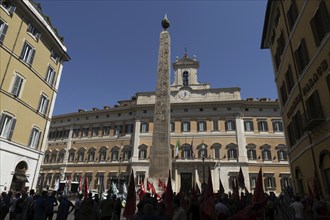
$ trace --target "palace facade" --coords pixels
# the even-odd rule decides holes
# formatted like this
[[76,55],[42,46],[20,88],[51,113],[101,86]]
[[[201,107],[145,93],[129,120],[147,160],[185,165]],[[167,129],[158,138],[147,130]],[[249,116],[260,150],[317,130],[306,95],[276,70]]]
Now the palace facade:
[[[170,133],[170,146],[172,153],[172,162],[173,190],[177,192],[181,190],[188,192],[196,181],[200,188],[202,183],[207,181],[209,167],[212,174],[214,189],[218,191],[221,180],[226,192],[231,190],[232,179],[237,179],[240,167],[242,168],[247,188],[252,191],[255,187],[258,172],[261,166],[263,171],[264,187],[267,192],[280,193],[282,188],[291,185],[287,151],[278,101],[265,98],[249,98],[245,100],[241,99],[240,88],[211,88],[209,83],[199,83],[198,78],[199,61],[185,54],[182,59],[178,59],[173,63],[174,73],[174,80],[171,86]],[[97,189],[104,178],[105,189],[109,189],[112,182],[119,183],[128,182],[129,174],[133,168],[136,185],[148,177],[149,167],[149,156],[152,142],[155,92],[138,92],[128,100],[118,101],[117,105],[111,107],[107,106],[85,110],[54,116],[51,125],[47,146],[41,171],[44,186],[52,190],[56,181],[68,179],[77,184],[81,177],[87,177],[92,189]],[[73,191],[78,187],[72,187]]]

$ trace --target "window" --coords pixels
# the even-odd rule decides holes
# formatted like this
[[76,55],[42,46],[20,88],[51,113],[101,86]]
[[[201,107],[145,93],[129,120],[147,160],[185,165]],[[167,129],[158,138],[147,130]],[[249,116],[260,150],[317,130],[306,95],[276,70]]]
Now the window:
[[122,128],[122,126],[120,125],[116,125],[115,128],[114,135],[118,135],[121,134]]
[[284,189],[288,187],[291,187],[291,179],[289,174],[280,174],[281,180],[281,188]]
[[80,149],[78,153],[78,162],[83,162],[84,160],[84,154],[85,150],[84,149]]
[[106,147],[102,147],[100,150],[99,155],[99,161],[105,161],[106,159],[107,148]]
[[45,154],[44,161],[44,163],[48,163],[49,161],[49,154]]
[[38,110],[38,112],[44,115],[46,114],[48,106],[49,101],[47,97],[43,94],[42,94],[40,98]]
[[189,84],[189,75],[188,71],[184,71],[182,76],[183,86],[188,86]]
[[170,132],[175,132],[175,122],[170,122]]
[[325,1],[321,1],[319,7],[314,16],[310,22],[311,28],[314,36],[314,40],[317,47],[318,47],[330,29],[330,21],[329,17],[325,3]]
[[305,41],[306,40],[302,39],[299,46],[295,52],[294,51],[295,57],[295,58],[297,65],[298,69],[298,73],[301,75],[303,72],[305,68],[309,62],[309,57]]
[[63,163],[65,154],[65,151],[61,151],[59,154],[58,162]]
[[190,130],[190,122],[182,122],[182,132],[189,132]]
[[32,64],[35,54],[35,49],[26,42],[25,42],[22,50],[20,58],[25,62],[29,64],[30,65]]
[[14,79],[13,85],[11,90],[11,94],[16,97],[19,97],[20,93],[22,89],[22,86],[24,81],[23,77],[17,74],[15,74]]
[[13,14],[14,13],[16,8],[12,3],[12,1],[2,1],[4,0],[0,1],[0,3],[3,7],[4,5],[5,10],[6,8],[10,14]]
[[126,133],[133,133],[133,127],[134,129],[133,124],[127,124],[126,127]]
[[249,174],[250,182],[250,188],[253,189],[256,187],[256,183],[258,174],[251,173],[253,174]]
[[201,146],[198,152],[198,158],[207,158],[207,148],[205,146]]
[[301,116],[300,111],[297,111],[297,112],[292,118],[294,133],[295,140],[297,140],[301,137],[303,133],[302,132],[302,120]]
[[145,160],[147,157],[147,151],[144,147],[143,149],[140,149],[139,152],[139,159],[141,160]]
[[95,149],[91,149],[89,152],[88,157],[88,161],[90,162],[94,162],[95,156]]
[[228,159],[231,160],[237,159],[237,149],[233,148],[229,148],[231,149],[228,149]]
[[131,157],[131,150],[129,149],[125,149],[123,153],[123,160],[127,160],[126,161],[130,159]]
[[119,157],[119,150],[117,149],[113,149],[112,151],[112,155],[111,160],[114,161],[118,161]]
[[245,131],[254,131],[253,121],[244,121],[244,125]]
[[45,80],[47,80],[45,81],[51,85],[55,84],[54,83],[54,81],[56,73],[54,69],[50,66],[48,66],[48,67]]
[[198,124],[198,131],[201,132],[202,131],[206,131],[206,122],[204,121],[199,121]]
[[248,149],[247,154],[249,160],[256,160],[256,150],[254,149]]
[[83,128],[82,131],[82,137],[87,137],[88,135],[89,128]]
[[316,89],[312,94],[306,101],[307,110],[308,118],[309,120],[316,119],[322,119],[323,117],[323,113],[321,104],[318,92]]
[[268,148],[263,148],[262,151],[262,159],[265,161],[271,161],[272,160],[271,153],[270,149]]
[[267,121],[258,121],[258,126],[259,132],[267,132],[268,130],[268,126]]
[[291,2],[291,4],[289,8],[287,13],[288,23],[290,29],[291,31],[296,21],[298,15],[298,11],[296,6],[296,2],[297,1],[293,0]]
[[29,32],[36,40],[40,39],[41,34],[39,32],[30,22],[27,30],[28,34]]
[[41,134],[41,131],[39,129],[35,128],[33,128],[30,135],[29,144],[30,147],[36,149],[38,148],[40,138]]
[[57,152],[53,152],[55,153],[52,153],[51,158],[51,162],[54,163],[56,162],[57,154]]
[[227,120],[225,124],[226,127],[226,131],[234,131],[236,129],[234,120]]
[[79,134],[79,129],[73,129],[72,136],[73,138],[77,138]]
[[281,121],[274,121],[272,122],[273,126],[273,131],[276,132],[283,132],[283,126]]
[[286,161],[287,159],[287,153],[285,149],[278,149],[277,153],[278,155],[278,160],[281,161]]
[[141,125],[140,132],[143,133],[147,133],[148,131],[148,123],[141,123]]
[[94,137],[98,136],[99,131],[99,127],[93,127],[92,132],[92,136]]
[[55,62],[56,64],[58,62],[59,58],[58,54],[53,50],[51,52],[51,57]]
[[229,176],[230,174],[229,181],[229,188],[232,189],[233,189],[233,183],[236,184],[238,183],[238,173],[230,173]]
[[287,72],[285,74],[285,80],[288,94],[290,94],[292,89],[293,88],[295,83],[293,77],[292,68],[291,70],[291,65],[289,65],[288,68]]
[[265,188],[268,189],[274,189],[276,188],[275,177],[272,175],[267,175],[266,173],[265,182]]
[[73,162],[74,160],[75,153],[74,152],[70,152],[69,155],[68,160],[69,162]]
[[215,143],[217,144],[213,144],[212,147],[214,151],[214,159],[220,159],[220,152],[221,144]]
[[294,133],[293,122],[289,123],[289,124],[287,128],[288,134],[287,132],[288,139],[290,146],[293,146],[294,145],[296,140],[295,139]]
[[110,126],[103,126],[103,136],[106,136],[110,134]]
[[217,120],[215,121],[213,121],[213,130],[215,131],[219,131],[219,125]]
[[0,19],[0,43],[2,43],[4,39],[8,29],[8,25],[3,21]]
[[16,122],[16,119],[13,117],[7,114],[3,113],[0,120],[0,136],[7,139],[11,140],[15,126]]

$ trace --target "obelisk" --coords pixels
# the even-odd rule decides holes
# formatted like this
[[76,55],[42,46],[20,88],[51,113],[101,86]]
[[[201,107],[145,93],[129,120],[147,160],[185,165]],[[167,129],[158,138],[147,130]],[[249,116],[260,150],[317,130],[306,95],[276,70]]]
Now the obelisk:
[[158,55],[158,69],[156,91],[154,114],[154,125],[153,132],[152,145],[150,151],[149,177],[153,182],[158,181],[158,179],[164,180],[168,178],[168,173],[171,168],[171,163],[172,163],[170,155],[171,155],[170,146],[170,36],[168,30],[170,22],[165,14],[165,18],[161,21],[164,30],[160,33],[160,43]]

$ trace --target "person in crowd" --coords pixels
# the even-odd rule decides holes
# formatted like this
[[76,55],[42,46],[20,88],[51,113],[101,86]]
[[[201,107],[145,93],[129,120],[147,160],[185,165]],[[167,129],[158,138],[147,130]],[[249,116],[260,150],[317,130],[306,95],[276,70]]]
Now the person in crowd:
[[175,197],[172,202],[172,205],[174,212],[172,219],[173,220],[186,220],[187,218],[186,214],[184,210],[180,205],[180,199],[176,197]]
[[295,201],[291,203],[289,207],[294,209],[295,215],[294,214],[295,220],[300,220],[304,219],[304,207],[300,200],[300,199],[297,195],[295,198]]
[[80,210],[81,205],[83,196],[83,194],[79,194],[78,197],[75,202],[74,207],[75,205],[74,213],[75,219],[79,220],[77,218],[78,213]]
[[15,210],[17,200],[21,197],[21,193],[17,192],[15,195],[15,197],[12,197],[11,201],[11,205],[9,211],[9,220],[14,220],[15,218],[16,211]]
[[121,210],[122,206],[120,198],[117,198],[115,195],[114,197],[115,199],[113,212],[112,216],[112,220],[119,220],[120,218]]
[[[74,206],[72,202],[68,200],[66,196],[60,196],[59,201],[60,203],[58,209],[57,216],[56,220],[67,220],[68,215],[74,210]],[[70,208],[71,206],[71,210]]]
[[54,207],[58,205],[58,202],[56,198],[56,191],[53,191],[50,196],[47,197],[46,204],[46,218],[47,220],[51,220],[53,219],[54,211]]
[[98,220],[99,218],[99,214],[97,210],[95,209],[95,205],[93,200],[91,199],[87,199],[83,209],[79,209],[81,210],[77,213],[76,219],[83,220]]
[[111,220],[113,210],[114,206],[114,200],[112,199],[110,194],[108,194],[106,199],[101,201],[100,205],[101,219],[102,220]]
[[47,191],[43,191],[41,196],[36,196],[36,198],[34,204],[34,208],[33,219],[38,220],[46,220],[47,210],[47,201],[48,193]]

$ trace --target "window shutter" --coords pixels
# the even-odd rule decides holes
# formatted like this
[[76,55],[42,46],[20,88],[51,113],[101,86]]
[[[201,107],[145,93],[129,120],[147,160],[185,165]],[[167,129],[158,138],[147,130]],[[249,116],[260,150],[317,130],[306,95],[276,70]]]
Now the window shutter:
[[258,129],[260,133],[261,130],[261,122],[259,120],[258,125]]
[[45,114],[46,115],[48,107],[48,105],[49,101],[46,97],[43,110],[43,114]]
[[8,25],[4,23],[3,24],[4,26],[0,35],[0,43],[2,43],[5,37],[8,27]]
[[264,180],[264,185],[267,189],[269,186],[267,181],[268,177],[265,177]]
[[32,144],[33,137],[34,131],[36,129],[33,128],[30,134],[30,136],[28,146],[33,147]]
[[225,129],[227,132],[228,128],[228,125],[229,121],[226,121],[225,125]]
[[253,154],[253,158],[256,159],[256,150],[252,150]]
[[264,124],[265,126],[265,131],[268,131],[268,124],[265,120]]
[[0,134],[1,136],[2,127],[3,129],[4,122],[6,115],[4,114],[2,114],[0,118]]
[[18,97],[18,90],[20,82],[20,77],[16,75],[15,78],[11,93],[16,97],[17,95]]
[[39,34],[38,32],[35,37],[36,37],[37,40],[39,40],[41,36],[40,32]]
[[52,86],[54,83],[54,81],[56,72],[55,72],[53,69],[51,73],[50,82],[49,82]]
[[8,10],[10,14],[13,14],[15,12],[16,8],[15,6],[10,6],[10,8]]
[[31,66],[35,55],[35,49],[32,49],[29,61],[28,62]]
[[37,131],[35,142],[36,144],[35,143],[35,148],[38,149],[40,137],[41,136],[41,132],[39,131]]
[[41,106],[43,98],[42,94],[39,101],[38,110],[39,111],[37,112],[42,113],[42,109],[40,108],[43,106]]
[[11,140],[14,130],[16,123],[16,119],[15,118],[11,119],[13,120],[11,125],[10,132],[8,138],[10,140]]

